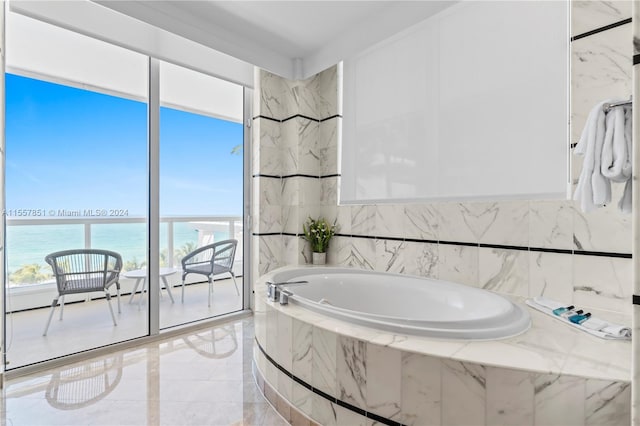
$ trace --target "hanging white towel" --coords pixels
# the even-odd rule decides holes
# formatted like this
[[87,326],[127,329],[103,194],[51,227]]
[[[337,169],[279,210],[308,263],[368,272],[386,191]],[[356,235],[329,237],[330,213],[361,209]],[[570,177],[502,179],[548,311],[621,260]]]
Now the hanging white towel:
[[631,205],[631,124],[632,120],[631,107],[621,106],[612,108],[606,113],[603,108],[604,104],[619,102],[614,100],[607,100],[596,105],[589,114],[586,124],[575,150],[575,154],[584,155],[583,167],[574,196],[575,200],[580,201],[581,211],[588,212],[611,202],[611,182],[627,182],[623,196],[618,205],[621,211],[630,213]]
[[604,104],[612,101],[605,101],[599,103],[591,110],[579,141],[574,152],[580,155],[584,155],[583,167],[574,196],[575,200],[580,202],[582,212],[589,212],[602,205],[594,203],[594,192],[592,182],[592,176],[596,173],[601,174],[600,168],[595,169],[596,145],[599,139],[600,152],[597,154],[601,154],[605,131],[605,113],[603,109]]

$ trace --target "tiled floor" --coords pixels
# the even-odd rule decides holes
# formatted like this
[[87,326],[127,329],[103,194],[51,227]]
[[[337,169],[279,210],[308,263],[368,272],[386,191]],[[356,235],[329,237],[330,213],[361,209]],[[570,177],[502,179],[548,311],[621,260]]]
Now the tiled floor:
[[[119,325],[113,326],[106,300],[103,299],[65,305],[63,321],[59,320],[59,308],[56,308],[47,336],[42,335],[50,310],[45,308],[19,312],[7,316],[7,357],[9,369],[33,363],[142,336],[147,334],[147,318],[146,299],[139,305],[140,297],[138,293],[131,302],[129,294],[121,297],[121,313],[117,315],[117,301],[112,297],[112,304]],[[211,307],[207,306],[208,283],[188,285],[185,289],[185,303],[180,302],[181,287],[173,287],[174,304],[163,289],[160,301],[160,329],[165,328],[232,312],[242,310],[242,295],[238,296],[231,278],[214,281],[214,290]],[[238,278],[238,287],[242,289],[242,278]]]
[[251,371],[253,336],[253,318],[250,317],[133,348],[23,377],[7,380],[2,395],[2,425],[19,425],[283,425],[287,424],[266,401],[257,389]]

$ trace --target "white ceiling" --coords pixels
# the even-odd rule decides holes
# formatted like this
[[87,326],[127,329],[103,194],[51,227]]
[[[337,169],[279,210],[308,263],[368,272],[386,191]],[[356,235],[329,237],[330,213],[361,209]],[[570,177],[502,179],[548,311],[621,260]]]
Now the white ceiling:
[[251,1],[171,0],[167,1],[149,0],[132,1],[112,0],[94,0],[99,4],[220,51],[288,78],[303,78],[314,74],[382,40],[439,12],[458,1],[302,1]]

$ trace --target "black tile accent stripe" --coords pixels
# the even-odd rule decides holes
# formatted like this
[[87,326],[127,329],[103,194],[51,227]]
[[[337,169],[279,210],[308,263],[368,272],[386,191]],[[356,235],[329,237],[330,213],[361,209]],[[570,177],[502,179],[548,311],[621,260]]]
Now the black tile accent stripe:
[[301,177],[313,179],[324,179],[328,178],[341,177],[341,174],[318,175],[300,174],[278,175],[274,175],[257,173],[251,176],[254,178],[261,177],[279,179],[284,179],[297,177]]
[[331,402],[356,413],[360,415],[371,419],[386,425],[397,426],[404,426],[403,424],[398,422],[370,412],[334,397],[319,389],[315,388],[311,385],[288,371],[278,363],[268,354],[266,352],[255,337],[255,342],[258,348],[268,361],[287,376],[308,390],[322,397]]
[[[490,248],[506,250],[527,251],[548,253],[580,255],[631,259],[633,254],[629,253],[606,252],[579,250],[518,246],[482,243],[474,243],[470,242],[454,241],[408,238],[350,234],[336,233],[335,236],[340,237],[394,241],[449,245],[485,248]],[[296,237],[300,237],[304,234],[286,233],[253,233],[252,236],[262,236],[283,235]]]
[[633,65],[638,65],[636,64],[640,63],[640,54],[637,54],[633,56]]
[[301,118],[320,123],[326,121],[336,118],[342,118],[342,115],[338,114],[321,119],[314,118],[301,114],[297,114],[290,116],[283,119],[278,119],[262,115],[253,116],[253,120],[260,118],[282,123],[290,120],[296,118]]
[[636,305],[640,305],[640,296],[638,295],[633,295],[632,298],[632,304]]
[[575,41],[595,34],[615,28],[632,22],[632,18],[628,18],[593,30],[571,37],[571,41]]

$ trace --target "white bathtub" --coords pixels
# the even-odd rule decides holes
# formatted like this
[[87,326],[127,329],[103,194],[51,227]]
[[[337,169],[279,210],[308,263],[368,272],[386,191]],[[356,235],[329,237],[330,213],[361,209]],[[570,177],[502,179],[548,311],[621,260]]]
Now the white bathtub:
[[310,310],[353,323],[402,334],[408,334],[447,339],[490,340],[510,337],[524,332],[530,327],[531,321],[527,309],[503,297],[485,290],[440,280],[346,268],[312,267],[300,267],[277,271],[263,278],[263,282],[309,281],[303,284],[280,286],[293,294],[288,302],[300,305]]

